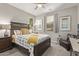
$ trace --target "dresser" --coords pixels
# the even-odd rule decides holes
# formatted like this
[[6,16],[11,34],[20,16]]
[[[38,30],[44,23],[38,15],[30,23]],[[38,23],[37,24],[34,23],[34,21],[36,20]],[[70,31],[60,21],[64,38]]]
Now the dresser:
[[0,52],[2,52],[8,50],[12,48],[12,41],[11,37],[3,37],[5,38],[0,38]]

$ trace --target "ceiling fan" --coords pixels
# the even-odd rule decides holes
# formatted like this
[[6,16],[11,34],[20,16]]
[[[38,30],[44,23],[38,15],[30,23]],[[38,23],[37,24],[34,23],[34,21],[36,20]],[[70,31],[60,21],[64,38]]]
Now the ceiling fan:
[[45,8],[45,5],[48,3],[35,3],[36,7],[35,5],[35,10],[42,8]]

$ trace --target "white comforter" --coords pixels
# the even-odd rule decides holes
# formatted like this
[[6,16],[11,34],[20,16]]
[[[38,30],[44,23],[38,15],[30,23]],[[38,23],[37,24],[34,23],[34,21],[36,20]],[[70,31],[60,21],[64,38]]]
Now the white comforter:
[[[25,35],[18,35],[14,36],[17,38],[15,38],[15,42],[17,42],[18,40],[19,43],[26,44],[26,42],[31,35],[34,35],[32,34],[29,34]],[[45,34],[33,34],[38,36],[38,44],[42,42],[48,38],[49,38],[49,36]]]

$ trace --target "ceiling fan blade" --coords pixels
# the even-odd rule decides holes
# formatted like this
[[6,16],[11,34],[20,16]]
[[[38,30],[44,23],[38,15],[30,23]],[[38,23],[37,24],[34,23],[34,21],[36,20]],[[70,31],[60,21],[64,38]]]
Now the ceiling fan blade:
[[39,8],[36,6],[35,9],[36,10]]
[[42,8],[45,8],[45,5],[43,5]]
[[43,6],[40,8],[45,8],[45,4],[48,4],[46,3],[36,3],[35,11],[36,10],[39,8],[37,5],[40,4]]

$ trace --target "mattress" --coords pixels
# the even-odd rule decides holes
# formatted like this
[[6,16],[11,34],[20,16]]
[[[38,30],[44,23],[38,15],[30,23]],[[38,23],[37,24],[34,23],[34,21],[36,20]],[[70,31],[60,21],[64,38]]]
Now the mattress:
[[[32,35],[34,35],[32,34],[28,34],[26,35],[16,35],[18,36],[13,35],[13,39],[14,37],[13,41],[14,43],[19,44],[19,45],[25,47],[26,48],[33,47],[25,42],[29,40],[27,39]],[[35,35],[39,36],[38,37],[38,44],[39,44],[49,38],[49,36],[45,34],[34,34]]]

